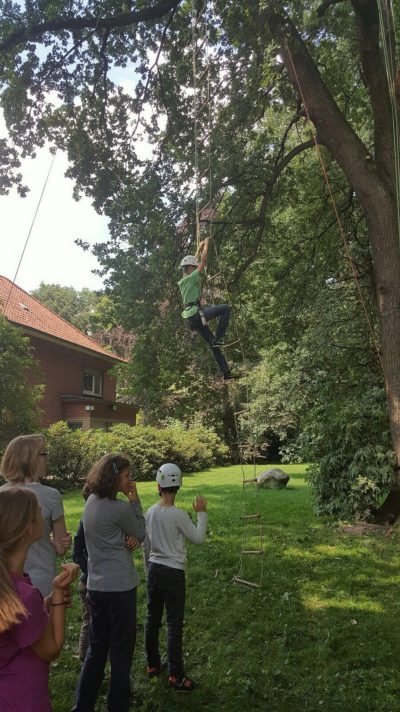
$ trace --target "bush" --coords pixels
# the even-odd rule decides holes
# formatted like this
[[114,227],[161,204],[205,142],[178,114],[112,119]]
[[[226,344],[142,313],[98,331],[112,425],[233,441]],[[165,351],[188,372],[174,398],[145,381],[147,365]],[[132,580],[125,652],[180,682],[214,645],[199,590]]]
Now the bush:
[[315,499],[317,512],[338,515],[344,518],[367,518],[375,507],[379,505],[379,500],[388,490],[394,462],[394,455],[390,443],[389,428],[385,395],[381,389],[375,388],[341,403],[335,402],[324,405],[315,410],[311,420],[299,439],[303,457],[311,463],[307,472],[307,478],[311,484]]
[[177,427],[159,429],[149,426],[130,426],[122,424],[114,426],[109,432],[99,430],[81,431],[71,431],[63,420],[62,421],[51,426],[46,433],[49,452],[49,472],[51,475],[47,483],[62,490],[74,487],[85,477],[92,464],[107,452],[125,452],[132,463],[132,470],[135,480],[142,481],[154,479],[157,468],[164,462],[174,462],[186,472],[202,470],[223,462],[227,456],[228,448],[222,443],[217,435],[203,427],[198,426],[188,429]]
[[47,480],[41,480],[45,484],[49,484],[63,490],[75,488],[80,480],[86,473],[90,467],[92,462],[92,453],[88,445],[88,434],[79,430],[71,431],[63,420],[49,427],[45,433],[49,453],[48,462],[48,471],[51,477]]

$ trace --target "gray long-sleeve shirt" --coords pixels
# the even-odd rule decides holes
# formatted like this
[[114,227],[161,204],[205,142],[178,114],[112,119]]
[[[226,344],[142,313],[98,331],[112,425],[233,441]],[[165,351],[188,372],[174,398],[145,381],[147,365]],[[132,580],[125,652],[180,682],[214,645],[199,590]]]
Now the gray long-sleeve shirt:
[[87,588],[90,590],[111,592],[116,591],[126,591],[135,587],[139,581],[132,557],[132,552],[125,547],[125,535],[133,536],[140,542],[144,541],[145,531],[145,523],[140,504],[136,502],[126,502],[116,499],[100,498],[93,493],[87,500],[83,516],[83,521],[88,558],[88,573]]
[[149,508],[145,514],[146,526],[146,538],[143,546],[145,554],[145,560],[179,569],[184,569],[186,560],[186,539],[195,544],[201,544],[205,541],[208,517],[206,512],[197,512],[197,526],[194,526],[188,514],[175,506],[164,506],[158,503]]

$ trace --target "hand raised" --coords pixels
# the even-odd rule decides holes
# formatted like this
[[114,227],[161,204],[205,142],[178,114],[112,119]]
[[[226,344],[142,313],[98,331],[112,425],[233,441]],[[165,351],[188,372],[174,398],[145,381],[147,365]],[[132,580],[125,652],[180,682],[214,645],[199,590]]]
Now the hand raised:
[[206,499],[198,494],[195,501],[192,506],[195,512],[206,512],[207,504]]

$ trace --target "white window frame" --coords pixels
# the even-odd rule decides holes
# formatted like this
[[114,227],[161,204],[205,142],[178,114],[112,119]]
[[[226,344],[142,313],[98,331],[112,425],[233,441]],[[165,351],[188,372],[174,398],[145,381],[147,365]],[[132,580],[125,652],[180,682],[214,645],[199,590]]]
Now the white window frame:
[[[85,368],[83,376],[83,393],[87,395],[102,397],[103,393],[103,373],[99,370],[89,368]],[[90,376],[92,377],[92,389],[85,389],[85,377]],[[99,386],[98,390],[96,390],[96,379],[98,379]]]

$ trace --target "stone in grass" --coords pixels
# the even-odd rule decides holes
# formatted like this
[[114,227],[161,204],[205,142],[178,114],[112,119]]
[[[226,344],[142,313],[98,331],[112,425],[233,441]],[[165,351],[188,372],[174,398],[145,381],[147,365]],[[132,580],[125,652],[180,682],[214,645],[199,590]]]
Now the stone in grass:
[[290,479],[289,475],[278,468],[274,468],[264,471],[257,476],[258,487],[270,489],[281,489],[285,488]]

